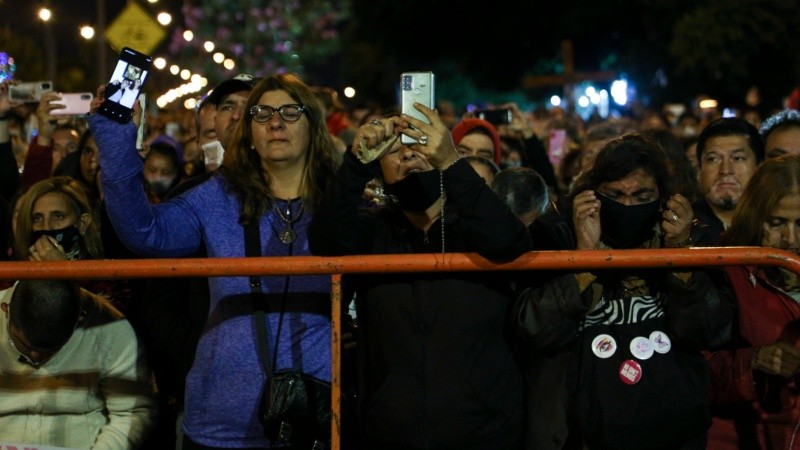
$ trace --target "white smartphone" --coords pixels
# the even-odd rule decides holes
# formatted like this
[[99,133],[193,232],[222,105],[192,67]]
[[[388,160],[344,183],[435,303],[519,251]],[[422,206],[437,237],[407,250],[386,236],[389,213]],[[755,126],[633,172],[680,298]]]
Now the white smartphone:
[[53,90],[53,85],[52,81],[38,81],[36,82],[25,82],[14,85],[10,85],[8,90],[9,100],[14,103],[34,103],[40,101],[42,94]]
[[[400,96],[401,112],[425,122],[429,123],[428,119],[412,105],[415,103],[420,103],[432,109],[434,108],[435,102],[435,79],[433,71],[425,72],[405,72],[401,74],[400,87]],[[405,144],[416,144],[416,140],[405,135],[401,135],[401,142]]]
[[81,115],[89,113],[91,104],[94,97],[92,93],[88,92],[83,92],[79,93],[60,93],[61,100],[52,102],[52,104],[60,104],[65,105],[65,108],[52,110],[50,114],[54,116],[61,115]]

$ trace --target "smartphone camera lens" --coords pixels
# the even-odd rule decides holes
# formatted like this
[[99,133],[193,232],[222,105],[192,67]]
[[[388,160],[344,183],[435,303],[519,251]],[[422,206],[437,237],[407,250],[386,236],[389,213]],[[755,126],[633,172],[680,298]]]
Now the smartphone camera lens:
[[407,91],[412,89],[412,84],[413,78],[407,75],[403,77],[402,82],[402,89]]

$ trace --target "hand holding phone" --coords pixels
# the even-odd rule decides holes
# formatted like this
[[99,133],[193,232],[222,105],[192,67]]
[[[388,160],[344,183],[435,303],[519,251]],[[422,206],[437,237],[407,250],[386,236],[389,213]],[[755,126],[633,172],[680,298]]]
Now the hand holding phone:
[[131,120],[134,104],[149,73],[152,58],[125,46],[121,52],[113,73],[109,82],[104,89],[104,99],[97,112],[117,122],[126,123]]

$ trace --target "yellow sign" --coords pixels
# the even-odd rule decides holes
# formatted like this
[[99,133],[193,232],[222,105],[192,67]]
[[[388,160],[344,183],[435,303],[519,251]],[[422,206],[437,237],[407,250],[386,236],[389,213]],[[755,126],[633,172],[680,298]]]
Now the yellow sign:
[[106,30],[105,38],[116,51],[120,51],[124,47],[129,47],[142,53],[149,55],[154,51],[166,36],[166,32],[148,12],[134,1],[130,1],[123,10],[114,20]]

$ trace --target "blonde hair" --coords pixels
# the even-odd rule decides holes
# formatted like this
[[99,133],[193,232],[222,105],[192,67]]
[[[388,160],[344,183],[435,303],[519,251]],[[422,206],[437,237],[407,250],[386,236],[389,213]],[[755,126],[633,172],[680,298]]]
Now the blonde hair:
[[81,247],[80,258],[103,259],[104,255],[97,213],[92,209],[90,200],[82,183],[68,176],[54,176],[39,182],[30,187],[26,193],[21,197],[14,239],[14,249],[19,259],[28,260],[30,255],[29,248],[33,243],[31,237],[33,229],[32,224],[34,206],[39,199],[50,192],[59,192],[65,194],[69,200],[69,204],[79,218],[82,214],[90,214],[92,219],[87,227],[86,231],[79,243]]

